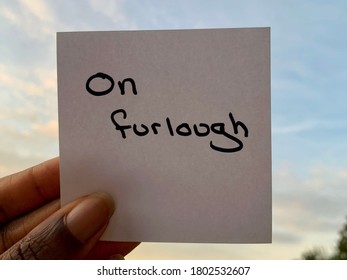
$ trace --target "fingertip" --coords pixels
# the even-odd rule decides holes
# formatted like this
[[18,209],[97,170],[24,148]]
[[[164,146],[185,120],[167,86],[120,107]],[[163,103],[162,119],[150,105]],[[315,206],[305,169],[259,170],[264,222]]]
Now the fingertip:
[[98,192],[87,196],[78,202],[66,216],[65,218],[65,222],[68,229],[72,234],[75,238],[82,242],[86,242],[94,236],[104,227],[108,224],[110,218],[114,212],[115,208],[115,203],[111,196],[105,193]]
[[116,200],[109,194],[105,192],[97,192],[90,194],[89,197],[92,198],[94,197],[98,199],[101,199],[105,204],[109,210],[109,217],[111,217],[115,211],[116,207]]

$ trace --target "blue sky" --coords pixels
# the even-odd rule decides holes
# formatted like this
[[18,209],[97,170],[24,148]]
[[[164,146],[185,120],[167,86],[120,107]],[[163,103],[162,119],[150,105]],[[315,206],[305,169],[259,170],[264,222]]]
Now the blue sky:
[[0,175],[5,175],[52,157],[58,155],[58,131],[55,36],[57,31],[161,29],[210,28],[271,26],[273,179],[273,245],[152,244],[142,244],[129,258],[159,258],[282,259],[299,258],[302,252],[315,246],[323,246],[328,251],[332,250],[338,237],[337,233],[345,220],[347,213],[347,153],[346,135],[347,123],[347,104],[344,100],[344,94],[347,84],[347,39],[345,35],[347,24],[347,1],[278,1],[274,0],[216,1],[159,0],[155,1],[134,1],[88,0],[84,1],[2,0],[0,4],[0,35],[2,39],[0,46]]

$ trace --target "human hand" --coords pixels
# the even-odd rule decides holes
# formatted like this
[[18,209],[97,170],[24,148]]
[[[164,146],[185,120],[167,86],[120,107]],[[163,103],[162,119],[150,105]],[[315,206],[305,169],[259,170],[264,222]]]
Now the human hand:
[[82,197],[60,208],[59,193],[59,157],[23,171],[0,179],[0,259],[116,259],[120,256],[125,256],[139,244],[134,242],[118,242],[98,241],[105,230],[115,208],[114,202],[110,196],[104,193],[96,193]]

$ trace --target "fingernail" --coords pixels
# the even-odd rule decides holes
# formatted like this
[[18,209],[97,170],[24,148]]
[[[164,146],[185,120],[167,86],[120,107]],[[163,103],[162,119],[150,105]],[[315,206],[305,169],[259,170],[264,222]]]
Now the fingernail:
[[105,193],[96,193],[88,196],[84,199],[67,214],[65,221],[67,227],[72,234],[75,238],[82,242],[86,242],[91,238],[105,226],[108,222],[114,211],[115,207],[112,197]]

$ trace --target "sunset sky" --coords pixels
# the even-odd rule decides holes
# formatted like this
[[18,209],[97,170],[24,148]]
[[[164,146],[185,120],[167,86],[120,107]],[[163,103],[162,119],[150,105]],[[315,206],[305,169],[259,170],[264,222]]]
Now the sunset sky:
[[73,1],[35,0],[0,0],[0,15],[0,175],[4,176],[55,156],[59,155],[56,61],[56,31],[134,30],[249,27],[271,27],[271,61],[273,192],[273,243],[266,245],[252,245],[148,243],[142,244],[128,257],[136,259],[299,259],[303,251],[317,247],[323,247],[331,253],[338,238],[338,232],[347,217],[347,104],[346,99],[347,77],[347,5],[347,1],[297,0],[250,0],[238,1],[156,0],[152,1],[120,0],[77,0]]

